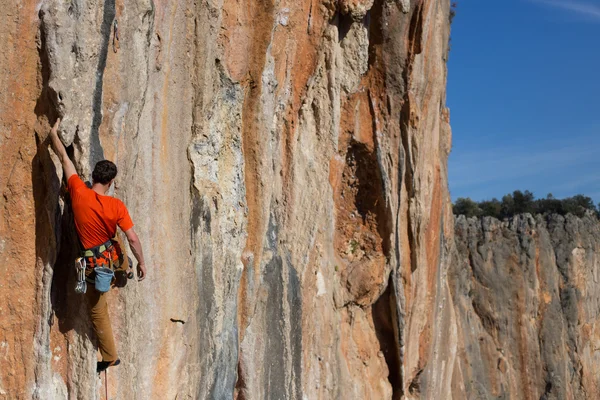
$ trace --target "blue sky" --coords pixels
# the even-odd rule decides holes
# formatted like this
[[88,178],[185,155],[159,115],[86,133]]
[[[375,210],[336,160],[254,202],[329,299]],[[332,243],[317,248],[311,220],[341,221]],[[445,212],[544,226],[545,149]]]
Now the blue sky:
[[499,198],[514,190],[530,190],[538,197],[544,197],[549,193],[560,198],[580,193],[592,197],[596,203],[600,202],[600,0],[510,0],[502,2],[487,0],[458,0],[457,14],[452,25],[452,47],[449,61],[448,104],[450,108],[453,133],[453,147],[449,165],[451,197],[470,197],[476,200]]

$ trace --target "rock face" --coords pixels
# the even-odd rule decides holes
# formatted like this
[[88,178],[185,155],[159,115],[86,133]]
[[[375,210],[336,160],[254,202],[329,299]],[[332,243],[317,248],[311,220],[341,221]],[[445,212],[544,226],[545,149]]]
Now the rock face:
[[504,223],[486,216],[483,220],[459,217],[456,222],[456,235],[457,257],[449,272],[457,318],[459,345],[452,390],[453,398],[486,399],[520,398],[525,399],[600,399],[600,376],[597,369],[600,362],[600,224],[593,214],[581,219],[570,215],[566,217],[555,215],[549,217],[522,215]]
[[[45,137],[57,116],[65,117],[60,134],[82,177],[87,180],[96,161],[111,158],[120,170],[113,193],[127,204],[147,253],[149,277],[110,294],[111,313],[122,365],[108,370],[109,399],[319,399],[446,398],[456,391],[457,374],[472,376],[456,356],[463,320],[457,321],[446,276],[452,257],[454,227],[447,187],[447,158],[452,143],[445,98],[450,3],[446,0],[209,0],[205,1],[127,0],[0,0],[0,211],[0,277],[0,395],[12,399],[104,399],[104,382],[95,375],[96,354],[85,304],[73,289],[77,242],[60,166]],[[564,390],[572,387],[570,371],[556,355],[556,374],[564,373]],[[573,368],[591,365],[571,360]]]
[[[114,399],[440,399],[521,398],[530,399],[600,398],[600,366],[599,224],[594,218],[516,216],[512,221],[453,219],[448,193],[446,164],[451,142],[445,99],[449,4],[446,0],[240,1],[78,0],[0,1],[0,211],[0,357],[0,397],[10,399],[101,399],[105,390]],[[113,193],[127,203],[148,256],[149,278],[112,292],[109,299],[122,365],[109,370],[107,386],[95,373],[96,351],[85,304],[75,292],[73,263],[78,247],[62,171],[46,140],[50,122],[64,116],[60,134],[82,177],[88,180],[96,160],[113,159],[120,171]]]

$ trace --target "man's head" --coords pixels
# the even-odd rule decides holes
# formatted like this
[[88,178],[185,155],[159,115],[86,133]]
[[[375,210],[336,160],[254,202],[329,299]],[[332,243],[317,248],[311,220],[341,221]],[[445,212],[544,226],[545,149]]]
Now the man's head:
[[112,162],[107,160],[103,160],[98,162],[95,166],[94,170],[92,174],[92,178],[94,183],[99,183],[105,185],[110,184],[112,180],[116,177],[117,173],[117,169],[116,165]]

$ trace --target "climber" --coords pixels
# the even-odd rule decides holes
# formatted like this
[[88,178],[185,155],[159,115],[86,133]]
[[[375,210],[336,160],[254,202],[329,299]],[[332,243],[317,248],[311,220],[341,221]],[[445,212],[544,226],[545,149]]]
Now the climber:
[[95,271],[93,267],[99,266],[108,267],[119,266],[124,258],[114,238],[117,226],[125,233],[133,253],[138,262],[137,269],[138,281],[142,281],[146,275],[146,268],[141,243],[133,227],[133,223],[125,206],[119,199],[106,195],[117,174],[117,168],[112,162],[105,160],[97,163],[92,174],[93,186],[89,189],[78,175],[57,133],[60,122],[60,117],[51,130],[50,135],[52,147],[61,162],[71,199],[76,229],[81,243],[84,249],[82,256],[86,258],[87,263],[85,273],[88,284],[86,294],[93,327],[97,337],[102,360],[97,365],[97,371],[101,372],[120,363],[117,353],[108,312],[106,293],[98,290],[94,286]]

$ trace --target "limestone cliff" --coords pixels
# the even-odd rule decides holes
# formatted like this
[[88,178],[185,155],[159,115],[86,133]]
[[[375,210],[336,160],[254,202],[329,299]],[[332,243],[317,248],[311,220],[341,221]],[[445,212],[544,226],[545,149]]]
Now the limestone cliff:
[[554,215],[547,217],[522,215],[504,223],[489,217],[481,219],[459,217],[456,222],[456,237],[457,255],[448,274],[452,289],[457,318],[459,345],[452,390],[453,398],[484,399],[520,398],[525,399],[600,399],[600,318],[600,223],[592,213],[583,218]]
[[78,250],[60,166],[45,137],[56,117],[64,116],[60,134],[82,177],[88,179],[94,163],[103,158],[113,159],[120,171],[113,193],[127,204],[147,253],[149,277],[110,294],[111,313],[123,365],[109,371],[109,399],[332,399],[447,398],[454,389],[458,329],[446,275],[451,260],[454,225],[447,188],[447,161],[451,140],[445,94],[449,23],[449,0],[23,0],[0,0],[0,250],[3,262],[0,266],[0,395],[10,399],[103,399],[103,383],[94,372],[96,357],[85,305],[74,291],[73,260]]

